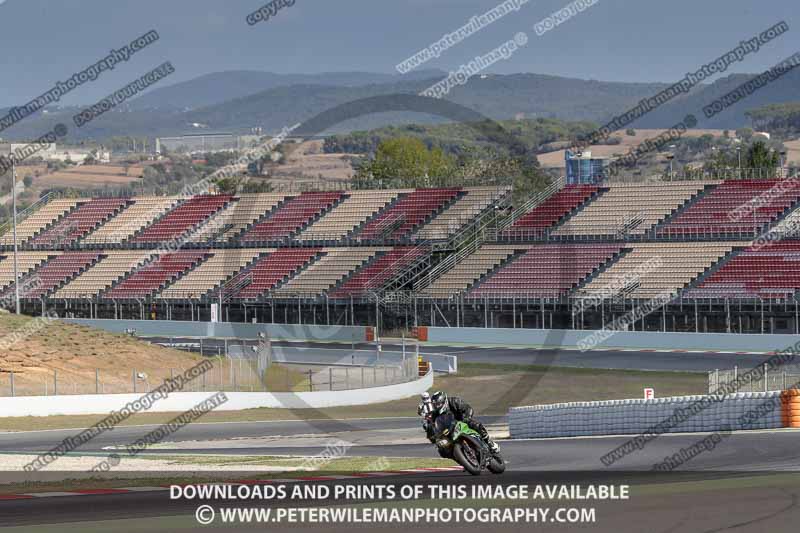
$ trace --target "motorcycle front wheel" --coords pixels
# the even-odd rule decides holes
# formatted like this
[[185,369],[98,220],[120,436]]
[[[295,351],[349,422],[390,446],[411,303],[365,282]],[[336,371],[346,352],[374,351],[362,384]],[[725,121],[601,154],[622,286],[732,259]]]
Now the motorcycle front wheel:
[[479,452],[473,448],[468,441],[462,441],[454,444],[453,452],[454,458],[460,465],[472,475],[480,475],[481,469],[478,457]]
[[498,452],[491,457],[487,465],[487,469],[494,474],[502,474],[505,470],[506,466],[504,461]]

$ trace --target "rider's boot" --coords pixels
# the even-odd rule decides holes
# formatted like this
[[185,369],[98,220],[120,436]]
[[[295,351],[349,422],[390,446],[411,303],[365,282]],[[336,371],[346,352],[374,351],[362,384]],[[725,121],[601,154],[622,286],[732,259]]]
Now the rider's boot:
[[493,454],[497,453],[499,450],[499,445],[493,440],[490,438],[486,438],[486,442],[490,450]]

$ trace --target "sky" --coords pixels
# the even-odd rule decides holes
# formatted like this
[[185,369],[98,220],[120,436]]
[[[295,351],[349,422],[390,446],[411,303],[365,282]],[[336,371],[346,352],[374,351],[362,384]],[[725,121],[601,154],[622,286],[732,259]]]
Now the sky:
[[[183,81],[208,73],[231,70],[254,70],[284,73],[310,73],[349,71],[396,73],[396,64],[499,4],[503,0],[297,0],[266,20],[250,26],[245,17],[266,4],[264,0],[0,0],[0,69],[3,81],[0,106],[21,105],[42,93],[150,30],[158,31],[159,40],[91,82],[82,85],[61,101],[66,104],[91,104],[168,60],[176,70],[162,86]],[[524,32],[529,36],[528,43],[508,58],[491,65],[488,73],[532,73],[608,81],[649,82],[673,82],[776,23],[785,20],[791,30],[733,66],[726,73],[758,73],[800,50],[800,13],[794,0],[584,0],[591,6],[539,37],[534,25],[571,3],[567,0],[528,0],[519,10],[480,30],[424,66],[450,71]]]

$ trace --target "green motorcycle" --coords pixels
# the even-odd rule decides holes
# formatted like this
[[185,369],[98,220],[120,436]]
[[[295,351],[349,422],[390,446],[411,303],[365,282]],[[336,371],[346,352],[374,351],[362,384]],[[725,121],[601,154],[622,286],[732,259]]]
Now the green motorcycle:
[[505,469],[505,464],[499,452],[493,454],[478,432],[470,428],[466,423],[456,420],[452,413],[448,412],[437,416],[434,426],[435,443],[441,456],[447,458],[453,459],[472,475],[480,475],[482,470],[486,469],[495,474],[503,473]]

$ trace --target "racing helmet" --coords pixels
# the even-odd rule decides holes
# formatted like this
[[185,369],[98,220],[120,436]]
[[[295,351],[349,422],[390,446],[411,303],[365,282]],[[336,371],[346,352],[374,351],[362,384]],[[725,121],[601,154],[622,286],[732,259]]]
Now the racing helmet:
[[443,391],[438,391],[431,395],[431,399],[434,411],[438,414],[442,414],[448,411],[449,407],[448,399],[447,394]]

